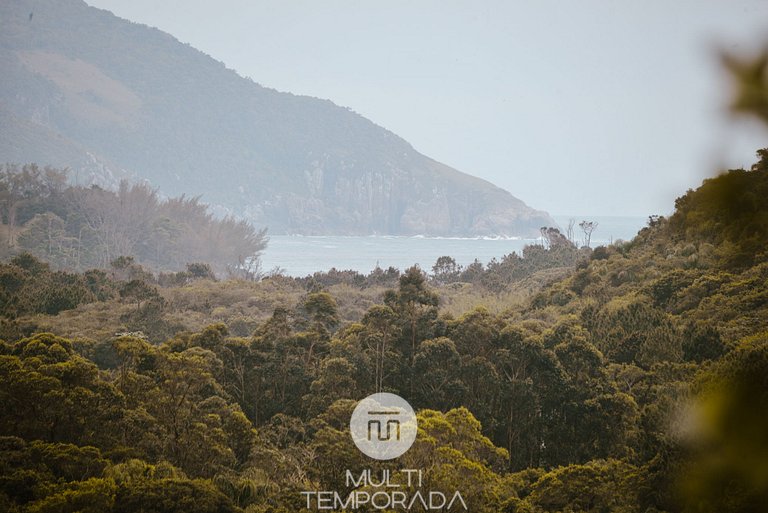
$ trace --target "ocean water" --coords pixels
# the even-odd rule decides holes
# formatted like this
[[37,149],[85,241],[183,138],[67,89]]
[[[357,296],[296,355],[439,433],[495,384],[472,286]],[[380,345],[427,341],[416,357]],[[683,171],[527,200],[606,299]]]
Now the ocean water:
[[[288,276],[304,276],[334,268],[341,270],[351,269],[366,274],[377,266],[385,269],[390,266],[402,269],[418,264],[422,269],[429,270],[440,256],[452,256],[460,265],[467,265],[476,259],[484,263],[513,252],[520,252],[525,245],[539,243],[541,239],[497,238],[469,238],[382,236],[320,236],[276,235],[271,237],[268,246],[262,256],[262,269],[266,272],[278,267]],[[576,219],[575,235],[578,241],[584,236],[577,224],[584,219],[595,221],[599,224],[592,235],[591,247],[619,240],[630,240],[646,223],[646,218],[631,217],[581,216],[553,216],[564,232],[570,218]]]

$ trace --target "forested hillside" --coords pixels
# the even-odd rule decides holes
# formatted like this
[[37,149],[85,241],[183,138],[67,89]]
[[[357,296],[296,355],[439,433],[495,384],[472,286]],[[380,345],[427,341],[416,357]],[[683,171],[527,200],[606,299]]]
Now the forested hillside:
[[105,188],[116,188],[121,178],[148,182],[167,196],[190,194],[275,233],[326,234],[419,234],[465,236],[502,235],[530,236],[537,233],[539,226],[554,223],[546,212],[535,210],[505,190],[436,161],[416,151],[408,142],[360,115],[331,101],[276,91],[241,76],[217,60],[159,30],[116,17],[108,11],[91,7],[81,0],[3,0],[0,11],[0,162],[30,162],[73,169],[83,184],[95,183]]
[[[117,260],[109,270],[73,274],[54,270],[30,255],[18,255],[0,267],[4,343],[0,347],[0,508],[10,511],[211,511],[287,512],[303,509],[302,489],[346,491],[344,469],[423,468],[431,489],[460,490],[472,512],[692,512],[761,511],[768,502],[768,386],[768,193],[768,150],[762,150],[753,169],[730,171],[681,196],[670,218],[655,217],[632,241],[582,251],[550,229],[547,247],[535,246],[484,267],[480,263],[460,271],[445,257],[428,274],[419,269],[374,271],[369,275],[335,271],[301,279],[272,276],[259,282],[215,281],[202,263],[176,273],[152,274],[130,259]],[[356,450],[347,428],[356,401],[379,389],[403,395],[418,411],[419,434],[413,447],[393,463],[372,462]],[[76,299],[49,309],[51,290],[66,290]],[[67,287],[48,287],[55,280]]]

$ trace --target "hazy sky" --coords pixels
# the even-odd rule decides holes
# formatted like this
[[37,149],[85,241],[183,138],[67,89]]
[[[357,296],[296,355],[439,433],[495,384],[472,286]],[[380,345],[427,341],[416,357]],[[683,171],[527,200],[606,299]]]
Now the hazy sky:
[[768,3],[764,0],[507,1],[385,0],[262,1],[224,0],[205,2],[185,0],[86,0],[125,18],[160,28],[263,85],[285,91],[328,99],[350,108],[407,139],[418,151],[463,171],[490,180],[535,207],[557,214],[640,215],[671,212],[674,198],[720,168],[752,165],[756,148],[768,146],[768,131],[750,121],[730,119],[726,109],[729,82],[717,59],[718,48],[747,54],[768,43]]

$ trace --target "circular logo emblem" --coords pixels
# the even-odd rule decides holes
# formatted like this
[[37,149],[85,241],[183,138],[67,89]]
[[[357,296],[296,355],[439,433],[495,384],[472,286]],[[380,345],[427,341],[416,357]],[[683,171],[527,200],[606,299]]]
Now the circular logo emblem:
[[391,393],[376,393],[365,398],[358,403],[352,415],[350,422],[350,428],[352,439],[360,451],[372,458],[379,460],[387,460],[395,458],[406,452],[414,442],[417,432],[417,420],[416,415],[409,403],[399,396]]

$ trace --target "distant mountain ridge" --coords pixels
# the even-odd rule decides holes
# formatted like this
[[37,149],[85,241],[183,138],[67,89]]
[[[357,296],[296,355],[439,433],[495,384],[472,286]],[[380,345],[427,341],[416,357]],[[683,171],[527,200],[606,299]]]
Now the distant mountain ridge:
[[496,235],[527,236],[538,234],[539,227],[556,225],[547,213],[530,208],[514,196],[488,182],[460,172],[418,153],[406,141],[355,113],[325,100],[279,92],[245,79],[216,60],[158,30],[124,20],[77,0],[13,0],[0,3],[0,160],[69,166],[82,184],[92,181],[114,187],[121,178],[145,179],[165,195],[192,194],[223,211],[245,217],[258,226],[267,226],[271,233],[434,235]]

